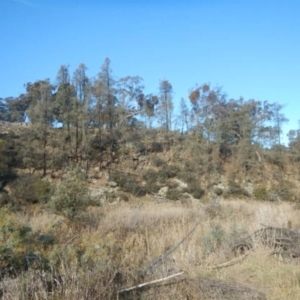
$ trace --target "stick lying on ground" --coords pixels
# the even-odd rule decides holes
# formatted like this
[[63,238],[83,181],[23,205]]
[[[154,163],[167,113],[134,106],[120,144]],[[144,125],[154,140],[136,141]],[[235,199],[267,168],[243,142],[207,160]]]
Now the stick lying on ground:
[[171,279],[172,278],[182,275],[185,272],[179,272],[181,273],[177,273],[164,278],[159,279],[144,283],[128,288],[124,289],[119,291],[118,294],[131,291],[137,289],[153,284],[154,284]]
[[227,262],[214,266],[207,268],[210,269],[219,269],[231,266],[243,260],[248,256],[249,252],[245,254],[240,257],[237,258]]

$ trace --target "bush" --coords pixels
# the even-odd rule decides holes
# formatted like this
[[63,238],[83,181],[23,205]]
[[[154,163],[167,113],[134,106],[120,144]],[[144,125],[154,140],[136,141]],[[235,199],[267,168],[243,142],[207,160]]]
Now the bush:
[[259,185],[254,188],[253,193],[254,197],[258,200],[262,200],[263,201],[268,199],[268,192],[266,186],[262,185]]
[[142,176],[143,180],[144,180],[148,183],[153,183],[158,181],[159,180],[159,176],[158,172],[155,171],[151,169],[147,170]]
[[293,191],[294,187],[295,187],[293,183],[287,180],[281,180],[279,183],[271,188],[272,194],[276,196],[279,200],[288,201],[292,201],[296,198],[294,193]]
[[159,179],[159,173],[151,169],[149,169],[144,173],[142,177],[143,179],[146,183],[145,187],[144,187],[147,193],[156,193],[159,191],[160,187],[158,183]]
[[217,187],[217,189],[216,187],[213,191],[217,196],[221,196],[223,193],[223,189]]
[[204,196],[205,192],[200,186],[195,184],[191,184],[190,186],[189,184],[189,193],[192,194],[193,197],[197,199],[201,199]]
[[[17,165],[19,163],[16,151],[14,146],[12,142],[10,141],[6,141],[2,139],[0,139],[0,182],[8,182],[16,178],[16,175],[12,168]],[[2,188],[2,184],[0,184],[0,191]]]
[[151,158],[152,163],[153,161],[154,166],[159,167],[164,165],[165,163],[165,161],[163,159],[156,155],[153,155]]
[[163,144],[158,142],[153,142],[150,147],[150,151],[153,152],[160,153],[158,152],[163,152],[164,148],[163,150]]
[[126,192],[130,193],[137,197],[141,197],[145,195],[147,193],[145,188],[139,184],[136,180],[130,179],[125,183],[125,185],[123,187],[123,191]]
[[137,176],[116,171],[112,171],[114,172],[111,172],[109,178],[111,181],[115,181],[118,185],[118,186],[122,188],[124,192],[127,192],[132,194],[135,196],[139,197],[144,196],[147,192],[145,188],[139,183],[136,177]]
[[174,165],[166,165],[160,170],[158,174],[159,174],[159,179],[163,180],[176,177],[179,172],[180,172],[180,168],[178,166]]
[[168,189],[168,191],[166,197],[167,199],[172,200],[179,200],[181,193],[181,192],[176,189]]
[[11,197],[12,201],[18,204],[24,201],[32,204],[39,203],[43,203],[47,202],[50,198],[52,193],[52,188],[49,182],[41,179],[37,175],[31,174],[27,174],[20,177],[14,181],[11,187],[12,192]]
[[1,262],[0,279],[2,276],[17,275],[21,272],[27,270],[29,266],[32,267],[40,267],[45,270],[46,262],[42,256],[36,254],[41,246],[45,249],[55,243],[55,239],[51,232],[42,234],[38,232],[33,232],[31,227],[23,224],[13,215],[9,214],[6,209],[0,209],[0,250]]
[[229,180],[228,187],[224,195],[226,197],[235,196],[246,197],[250,197],[250,194],[243,188],[242,188],[239,184],[232,180]]
[[71,220],[76,219],[81,213],[81,212],[85,211],[89,203],[89,199],[88,188],[87,190],[84,174],[80,171],[76,169],[69,173],[68,178],[65,178],[61,184],[57,186],[57,188],[54,193],[49,204],[50,209],[55,213],[66,217]]

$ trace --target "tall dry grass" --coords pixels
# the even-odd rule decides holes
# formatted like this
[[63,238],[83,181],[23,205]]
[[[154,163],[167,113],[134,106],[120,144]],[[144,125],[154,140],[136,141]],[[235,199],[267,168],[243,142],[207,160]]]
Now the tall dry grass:
[[[47,249],[44,253],[55,266],[50,270],[31,270],[10,281],[7,287],[2,289],[4,299],[116,299],[116,291],[142,282],[164,277],[183,270],[185,277],[201,279],[207,278],[239,283],[266,293],[268,299],[300,299],[300,272],[297,260],[279,260],[274,256],[270,256],[271,249],[258,243],[245,259],[229,267],[214,270],[210,268],[236,258],[230,249],[235,241],[252,233],[264,225],[269,225],[286,228],[289,221],[295,229],[300,227],[299,211],[290,203],[277,203],[236,200],[220,200],[219,205],[193,203],[193,207],[186,207],[178,202],[163,203],[159,204],[149,197],[138,201],[123,203],[117,206],[97,207],[90,208],[86,214],[82,223],[75,225],[70,224],[50,213],[40,212],[19,216],[19,221],[30,225],[34,231],[44,231],[52,228],[57,236],[57,244]],[[153,261],[168,251],[186,235],[196,222],[200,222],[191,236],[161,263],[143,273]],[[179,285],[169,292],[169,296],[160,296],[156,299],[169,299],[170,293],[179,293]]]

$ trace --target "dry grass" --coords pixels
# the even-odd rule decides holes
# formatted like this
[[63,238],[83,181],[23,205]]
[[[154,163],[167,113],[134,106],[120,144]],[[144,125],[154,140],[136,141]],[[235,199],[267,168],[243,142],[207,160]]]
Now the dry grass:
[[[236,200],[221,200],[219,206],[197,205],[192,208],[183,207],[179,202],[174,202],[158,204],[152,199],[143,198],[140,202],[135,201],[114,206],[91,208],[87,214],[91,221],[82,223],[82,227],[78,226],[71,227],[65,223],[55,249],[47,250],[52,255],[61,246],[59,269],[65,278],[64,291],[60,290],[63,283],[56,283],[59,293],[50,297],[44,290],[44,294],[36,288],[39,299],[85,299],[84,292],[91,299],[114,299],[116,290],[145,281],[160,278],[182,270],[187,278],[223,280],[228,283],[239,283],[265,293],[268,299],[300,299],[300,276],[298,260],[285,259],[281,261],[274,256],[270,256],[271,249],[259,244],[255,246],[244,260],[229,267],[211,270],[210,267],[218,265],[236,258],[231,251],[232,243],[240,237],[249,234],[262,227],[262,224],[286,228],[289,221],[295,229],[299,227],[299,212],[289,203],[274,203]],[[62,219],[45,212],[37,212],[19,217],[19,221],[30,225],[34,231],[46,231]],[[156,265],[150,272],[140,275],[153,260],[167,252],[182,239],[198,220],[201,223],[189,238],[161,264]],[[13,284],[14,297],[12,290],[2,299],[20,299]],[[72,258],[80,250],[84,253],[79,262]],[[122,279],[115,283],[116,272],[122,275]],[[85,288],[89,286],[94,292],[89,293]],[[173,293],[179,289],[174,286]],[[162,297],[156,299],[170,299]]]

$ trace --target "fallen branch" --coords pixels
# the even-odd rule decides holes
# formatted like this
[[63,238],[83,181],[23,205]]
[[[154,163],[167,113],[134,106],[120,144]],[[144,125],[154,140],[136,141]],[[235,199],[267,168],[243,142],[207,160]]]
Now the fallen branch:
[[182,244],[183,244],[186,239],[192,234],[200,223],[200,221],[197,221],[194,226],[182,240],[181,240],[173,247],[164,254],[158,258],[153,261],[144,271],[145,272],[151,269],[156,265],[162,262],[172,253]]
[[179,272],[181,273],[177,273],[164,278],[159,279],[144,283],[128,288],[121,290],[117,293],[120,294],[126,292],[127,292],[144,287],[150,285],[165,281],[178,276],[182,275],[185,272]]
[[223,263],[222,264],[210,267],[207,269],[219,269],[231,266],[245,259],[249,254],[249,252],[233,260]]

